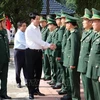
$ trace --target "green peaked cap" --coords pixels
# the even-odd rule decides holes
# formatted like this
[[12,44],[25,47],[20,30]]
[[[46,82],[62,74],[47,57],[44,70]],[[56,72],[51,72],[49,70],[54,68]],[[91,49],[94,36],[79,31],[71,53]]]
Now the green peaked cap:
[[100,19],[100,11],[93,8],[92,9],[92,13],[93,15],[91,19]]
[[68,22],[77,22],[78,20],[78,18],[68,15],[66,17],[66,22],[65,20],[66,24]]
[[42,16],[41,15],[40,22],[45,21],[47,21],[46,17]]
[[84,16],[80,18],[85,18],[90,19],[92,16],[92,14],[86,7],[84,11]]
[[61,11],[61,18],[64,17],[66,17],[67,13],[62,10]]
[[55,19],[55,16],[51,15],[48,15],[46,16],[47,20],[50,19]]
[[4,12],[0,12],[0,21],[4,20],[5,18],[5,13]]
[[54,19],[60,19],[61,17],[61,13],[57,13],[56,11],[55,15],[56,13],[56,18]]
[[51,18],[47,19],[47,24],[52,24],[56,25],[56,23],[55,19]]

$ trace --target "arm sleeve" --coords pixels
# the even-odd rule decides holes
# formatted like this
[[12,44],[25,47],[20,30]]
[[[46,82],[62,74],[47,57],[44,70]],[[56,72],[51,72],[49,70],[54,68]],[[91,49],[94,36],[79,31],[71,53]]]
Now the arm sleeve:
[[78,45],[77,36],[75,33],[72,33],[71,40],[71,54],[70,58],[71,56],[70,61],[70,66],[76,66],[76,62],[78,58],[77,57],[77,51],[78,53],[77,48],[78,48],[77,45],[78,47],[77,43]]
[[25,36],[27,40],[33,41],[32,42],[37,44],[41,46],[43,46],[41,47],[45,49],[50,47],[50,44],[49,43],[42,40],[42,38],[39,38],[36,34],[32,33],[35,35],[31,35],[32,31],[30,30],[26,30],[25,34],[27,35]]
[[18,42],[22,43],[21,44],[26,46],[25,38],[25,36],[23,40],[23,37],[18,34],[19,35],[15,34],[18,35],[16,37]]

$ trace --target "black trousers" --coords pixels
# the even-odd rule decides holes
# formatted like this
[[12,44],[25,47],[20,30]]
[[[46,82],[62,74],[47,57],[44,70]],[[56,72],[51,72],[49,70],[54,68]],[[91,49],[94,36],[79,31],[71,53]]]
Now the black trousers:
[[27,85],[29,92],[29,94],[34,94],[34,92],[36,88],[39,89],[39,85],[42,72],[42,50],[38,50],[26,49],[26,54],[25,52],[26,58],[26,68],[27,72],[26,77],[27,75],[26,79],[27,77]]
[[[25,78],[26,76],[25,66],[27,66],[25,65],[25,50],[19,50],[19,49],[16,49],[14,50],[15,71],[16,71],[16,83],[21,83],[21,78],[20,78],[21,69],[23,69],[24,78],[27,79]],[[25,81],[27,81],[25,80]],[[26,83],[26,82],[25,83]]]

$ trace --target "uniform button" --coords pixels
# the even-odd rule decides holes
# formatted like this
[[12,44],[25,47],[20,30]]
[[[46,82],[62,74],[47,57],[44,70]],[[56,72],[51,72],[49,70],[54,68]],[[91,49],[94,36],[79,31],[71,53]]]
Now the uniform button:
[[89,56],[91,56],[90,54]]
[[68,57],[70,57],[69,55]]
[[97,68],[98,68],[98,66],[94,66]]
[[92,48],[91,49],[92,51]]

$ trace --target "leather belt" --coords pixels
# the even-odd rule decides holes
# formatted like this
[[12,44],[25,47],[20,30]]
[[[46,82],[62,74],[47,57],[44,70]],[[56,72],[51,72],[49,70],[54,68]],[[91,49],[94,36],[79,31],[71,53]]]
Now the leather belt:
[[43,50],[39,49],[31,49],[31,50],[40,52],[41,51]]
[[24,49],[16,49],[14,50],[25,51],[25,49]]

